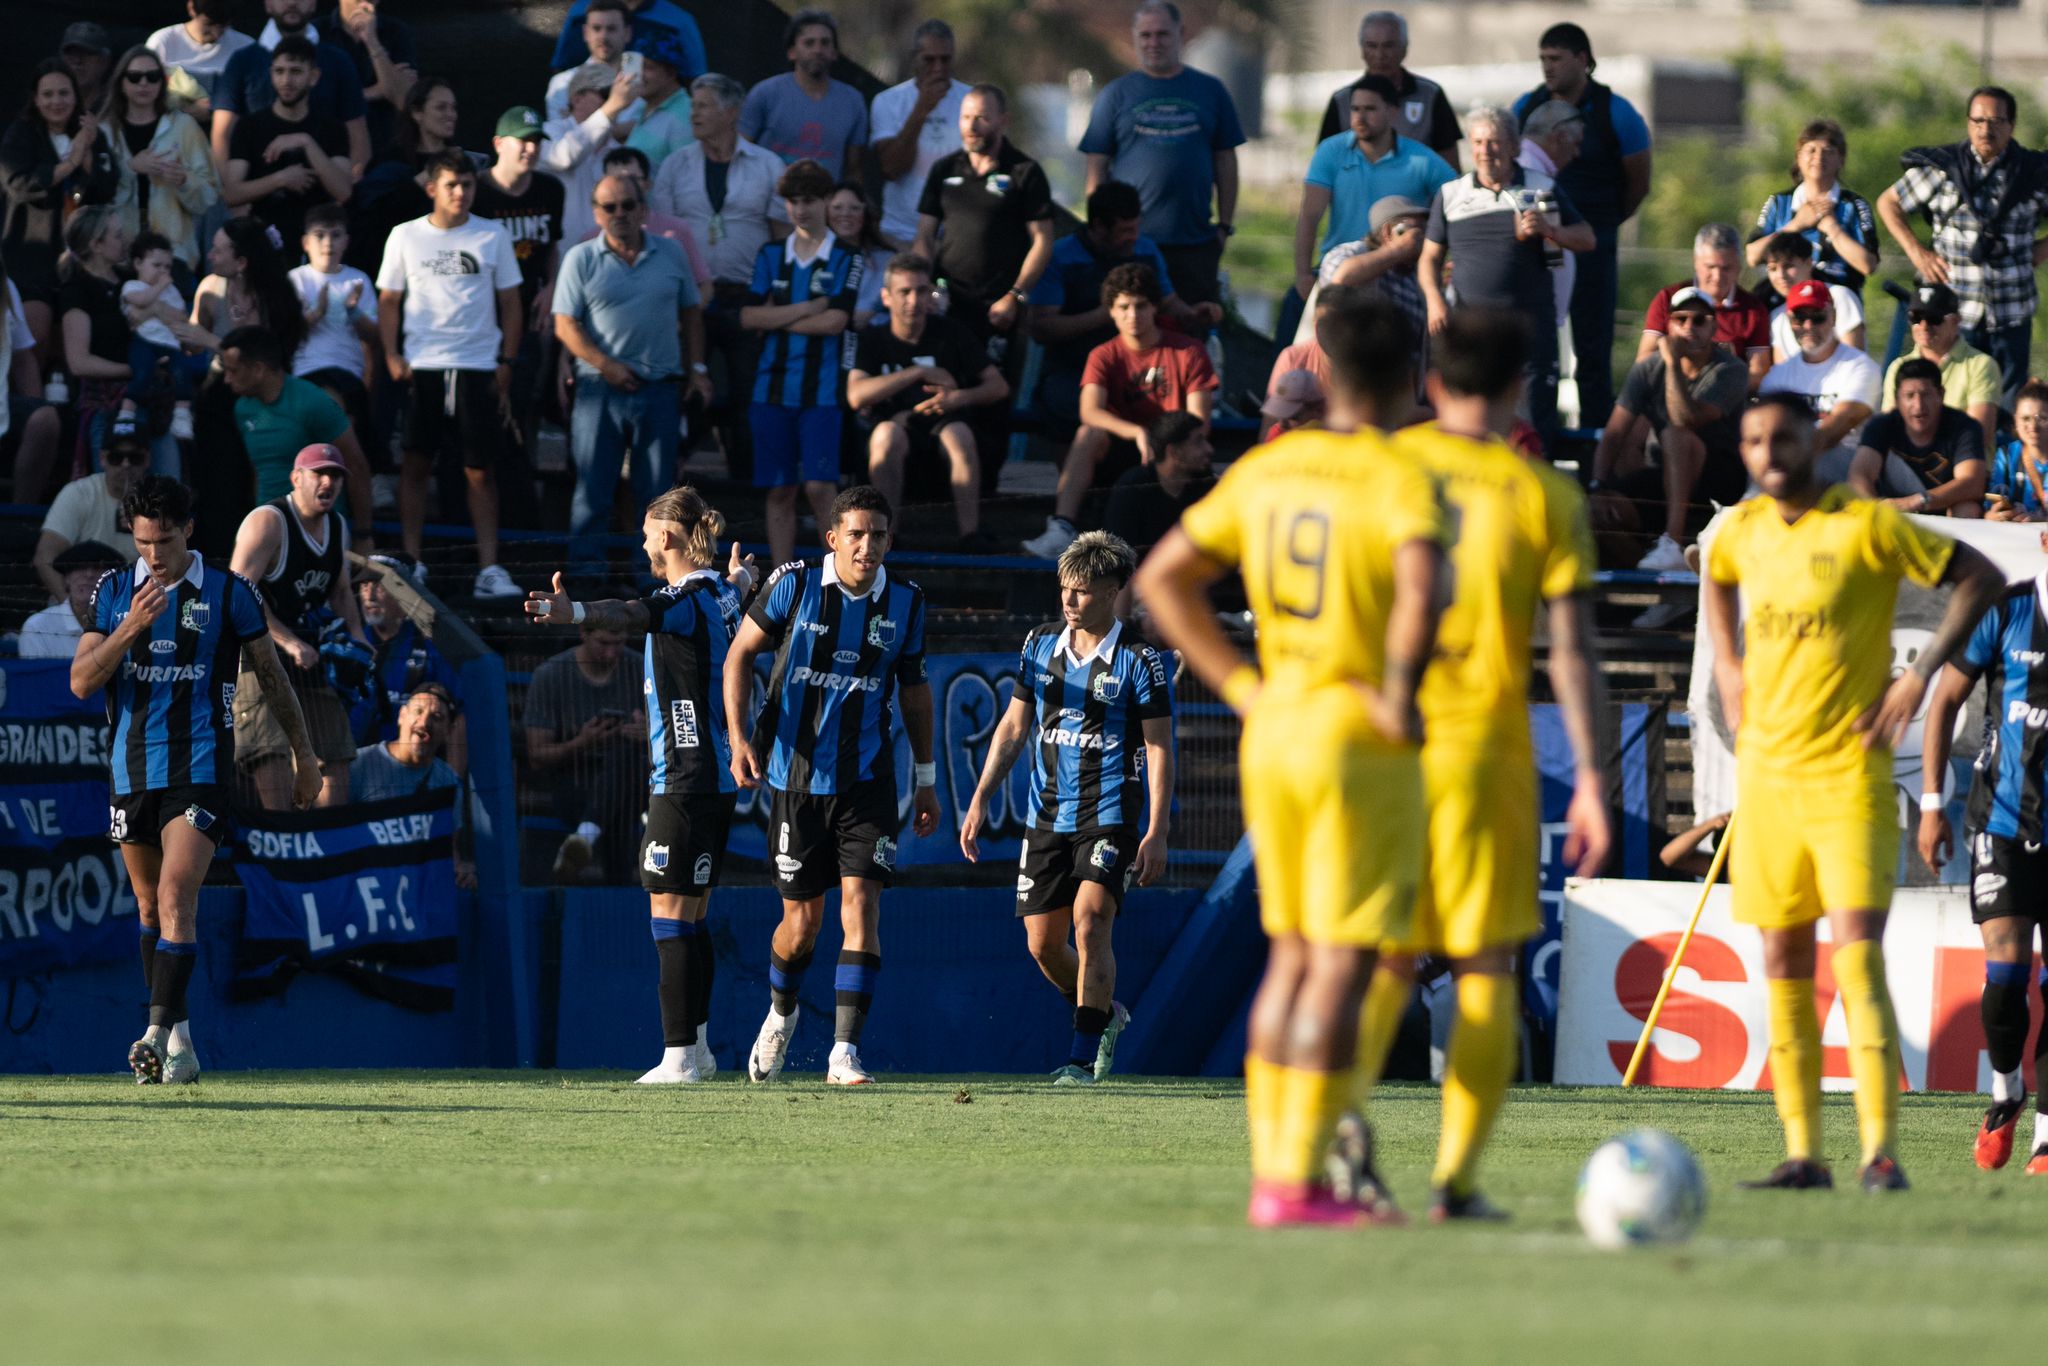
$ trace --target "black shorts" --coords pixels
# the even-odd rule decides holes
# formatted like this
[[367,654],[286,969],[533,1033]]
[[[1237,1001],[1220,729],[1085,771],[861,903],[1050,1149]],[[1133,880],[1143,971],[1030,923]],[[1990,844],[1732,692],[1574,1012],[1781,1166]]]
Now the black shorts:
[[228,789],[222,784],[169,787],[124,795],[110,795],[109,836],[112,842],[161,848],[161,829],[181,817],[219,848],[230,832],[230,802]]
[[1981,833],[1970,836],[1973,863],[1970,896],[1973,923],[1980,925],[1995,919],[2018,917],[2037,922],[2048,922],[2048,851],[2038,844]]
[[909,446],[908,465],[912,467],[935,465],[941,472],[950,468],[950,457],[940,441],[940,433],[949,426],[960,425],[973,441],[974,431],[967,414],[950,413],[932,417],[912,412],[902,415],[897,424],[904,430]]
[[1071,907],[1083,882],[1092,882],[1104,887],[1113,911],[1120,910],[1121,900],[1132,881],[1139,836],[1135,830],[1119,828],[1076,833],[1059,833],[1029,828],[1025,833],[1017,883],[1017,916],[1028,916]]
[[772,790],[769,848],[779,894],[786,900],[803,901],[821,897],[847,877],[871,880],[887,888],[893,881],[897,836],[901,830],[894,776],[862,782],[843,794],[821,795]]
[[465,468],[494,469],[499,462],[504,443],[503,420],[493,371],[464,371],[416,370],[412,375],[403,424],[402,445],[404,451],[433,456],[452,446],[459,454]]
[[703,895],[718,884],[737,794],[715,794],[684,796],[656,794],[650,797],[641,852],[641,886],[649,892],[682,895]]

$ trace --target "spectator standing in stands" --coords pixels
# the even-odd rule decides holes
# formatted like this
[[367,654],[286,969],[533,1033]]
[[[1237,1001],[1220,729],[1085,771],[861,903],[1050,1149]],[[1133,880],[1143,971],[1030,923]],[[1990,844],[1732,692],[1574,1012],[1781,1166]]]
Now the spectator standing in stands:
[[1317,147],[1306,170],[1294,241],[1296,291],[1306,300],[1316,285],[1317,229],[1327,212],[1329,225],[1319,249],[1324,255],[1342,244],[1362,240],[1369,234],[1373,206],[1391,196],[1427,205],[1440,187],[1459,174],[1445,159],[1420,142],[1404,139],[1395,130],[1394,114],[1398,95],[1387,79],[1368,74],[1353,86],[1348,131],[1323,140]]
[[[1409,45],[1408,28],[1404,16],[1392,11],[1372,11],[1363,16],[1359,29],[1359,45],[1364,67],[1362,77],[1377,77],[1388,82],[1394,90],[1393,127],[1402,136],[1434,151],[1458,173],[1461,131],[1450,101],[1440,85],[1405,68]],[[1317,136],[1321,141],[1343,133],[1351,124],[1355,82],[1333,93]]]
[[847,390],[847,403],[873,424],[867,445],[868,476],[900,518],[907,475],[913,467],[942,466],[947,472],[963,551],[991,549],[979,530],[982,483],[978,442],[970,420],[974,410],[1004,402],[1010,388],[972,330],[952,317],[932,315],[932,267],[921,255],[902,254],[889,261],[881,300],[889,317],[862,330]]
[[458,773],[466,772],[466,723],[460,715],[460,673],[406,613],[378,570],[410,581],[413,570],[394,556],[370,555],[370,566],[356,584],[366,639],[374,657],[368,689],[350,713],[351,730],[359,746],[397,737],[397,715],[406,698],[426,683],[445,689],[457,711],[449,736],[448,760]]
[[570,558],[576,573],[591,577],[604,571],[603,535],[609,530],[623,453],[630,469],[631,508],[636,515],[675,481],[678,472],[680,393],[686,374],[693,394],[708,401],[709,379],[692,364],[703,351],[701,301],[685,253],[677,243],[645,232],[647,205],[639,182],[609,175],[597,184],[593,206],[602,232],[565,252],[552,308],[556,336],[575,362],[576,382],[570,425],[570,456],[577,479],[570,516]]
[[[394,736],[359,748],[347,772],[352,801],[363,803],[461,787],[456,770],[441,756],[460,713],[453,696],[442,684],[429,682],[409,693],[399,711]],[[458,849],[453,856],[454,881],[459,888],[472,889],[476,886],[476,865]],[[459,793],[454,804],[457,832],[467,829],[466,804]]]
[[932,263],[938,278],[949,282],[948,316],[984,340],[1007,338],[1022,318],[1031,291],[1050,263],[1054,239],[1050,188],[1042,168],[1007,141],[1009,114],[1005,92],[992,85],[974,85],[959,109],[962,149],[934,162],[918,205],[917,253]]
[[564,188],[563,231],[567,242],[580,242],[596,224],[591,208],[591,195],[603,173],[604,154],[623,139],[625,114],[637,100],[638,80],[623,71],[616,74],[593,62],[570,73],[567,115],[547,121],[539,164],[561,181]]
[[[674,242],[684,252],[693,281],[697,283],[700,295],[709,293],[711,277],[704,251],[693,228],[681,218],[655,211],[652,205],[652,175],[649,160],[637,147],[613,146],[604,156],[604,176],[625,180],[640,198],[643,206],[644,229],[648,234]],[[597,236],[601,229],[594,223],[581,240],[587,241]],[[692,353],[701,361],[702,349]]]
[[1141,233],[1142,204],[1136,187],[1111,179],[1097,186],[1087,197],[1084,228],[1055,241],[1050,265],[1030,294],[1032,336],[1044,347],[1039,386],[1033,402],[1053,421],[1053,437],[1064,442],[1079,423],[1081,377],[1091,350],[1117,336],[1101,293],[1103,279],[1116,267],[1133,261],[1151,268],[1163,294],[1159,314],[1172,327],[1191,334],[1204,332],[1223,320],[1220,303],[1185,304],[1178,296],[1160,248]]
[[1132,461],[1149,466],[1158,457],[1150,436],[1155,422],[1169,412],[1186,411],[1200,419],[1206,429],[1220,383],[1201,344],[1181,334],[1162,333],[1156,320],[1162,294],[1149,268],[1134,264],[1116,267],[1103,282],[1101,297],[1116,327],[1118,336],[1091,352],[1084,370],[1080,411],[1082,423],[1063,461],[1057,486],[1055,511],[1042,534],[1022,544],[1027,553],[1054,560],[1079,536],[1077,521],[1088,493],[1100,478],[1118,476]]
[[337,121],[314,111],[310,98],[320,76],[316,47],[301,35],[282,39],[270,51],[270,73],[275,98],[266,106],[238,118],[229,139],[229,156],[222,169],[222,193],[229,206],[247,208],[258,220],[275,229],[287,255],[295,255],[308,209],[327,203],[346,203],[353,193],[354,181],[348,160],[348,134]]
[[1896,365],[1897,406],[1866,423],[1846,482],[1866,497],[1885,497],[1904,512],[1972,519],[1981,517],[1988,477],[1982,428],[1966,411],[1944,405],[1941,368],[1934,361],[1913,356]]
[[1796,233],[1811,245],[1816,275],[1826,283],[1843,286],[1860,296],[1865,278],[1875,271],[1880,257],[1875,221],[1870,203],[1838,181],[1846,158],[1846,135],[1833,119],[1821,118],[1805,125],[1796,144],[1792,189],[1772,194],[1761,208],[1746,252],[1750,266],[1764,265],[1769,241],[1780,233]]
[[338,6],[318,23],[319,40],[347,55],[361,84],[366,107],[366,126],[372,148],[385,145],[391,138],[397,113],[403,108],[417,75],[417,49],[409,26],[397,17],[381,13],[380,0],[339,0]]
[[555,817],[571,828],[555,855],[553,870],[556,880],[574,882],[600,853],[607,881],[630,876],[639,847],[630,825],[641,810],[648,763],[648,723],[642,699],[644,669],[639,655],[626,653],[621,633],[585,622],[578,645],[544,662],[534,673],[526,695],[523,720],[527,756],[549,796]]
[[[881,309],[886,266],[896,254],[883,244],[878,228],[880,212],[867,195],[864,186],[852,181],[843,181],[836,186],[827,202],[827,225],[839,241],[859,251],[863,258],[863,286],[856,303],[853,331],[863,330]],[[850,332],[846,354],[850,365],[856,338]]]
[[93,540],[65,547],[51,562],[51,568],[59,578],[63,589],[58,601],[26,618],[18,637],[18,655],[25,659],[72,659],[76,653],[77,641],[91,623],[94,592],[101,574],[131,562],[111,547]]
[[634,35],[625,0],[596,0],[584,11],[583,28],[589,55],[583,64],[559,72],[549,80],[543,107],[550,122],[574,118],[571,87],[581,76],[591,89],[607,91],[623,79],[632,82],[629,98],[613,115],[621,127],[617,140],[623,141],[629,127],[637,125],[647,109],[637,84],[645,61],[638,53],[627,56]]
[[[238,528],[231,568],[255,586],[262,600],[268,634],[281,659],[321,769],[320,807],[342,805],[349,800],[348,770],[356,751],[348,718],[348,706],[327,672],[330,651],[325,623],[339,619],[355,649],[350,659],[366,682],[370,659],[345,552],[349,525],[335,508],[349,469],[337,447],[316,443],[299,452],[292,464],[289,492],[254,509]],[[245,664],[233,701],[237,767],[250,776],[263,807],[274,811],[291,806],[293,763],[285,729],[273,715],[263,690]]]
[[[415,81],[395,121],[391,142],[379,147],[372,165],[357,182],[350,203],[355,253],[349,261],[374,277],[381,263],[380,252],[394,226],[426,215],[432,207],[425,190],[427,161],[443,150],[460,150],[455,141],[459,119],[459,103],[453,85],[446,79],[430,76]],[[489,158],[472,158],[481,174]]]
[[801,9],[790,21],[785,32],[785,48],[793,70],[758,82],[747,94],[739,118],[739,135],[777,154],[787,165],[805,159],[819,163],[834,181],[860,178],[863,149],[869,140],[867,107],[856,89],[832,78],[829,73],[838,58],[837,23],[832,15],[820,9]]
[[186,0],[187,19],[182,23],[169,25],[152,32],[145,43],[169,69],[189,79],[201,97],[188,103],[185,110],[196,120],[210,121],[212,91],[235,53],[255,40],[231,27],[231,0]]
[[1725,224],[1708,224],[1695,233],[1692,278],[1663,287],[1649,304],[1636,355],[1638,363],[1655,352],[1659,338],[1663,337],[1671,299],[1680,291],[1691,288],[1713,302],[1717,320],[1716,338],[1745,359],[1753,391],[1772,366],[1770,312],[1764,302],[1739,286],[1742,263],[1739,237],[1734,228]]
[[1226,240],[1233,234],[1239,180],[1236,149],[1245,139],[1230,93],[1217,78],[1182,64],[1183,29],[1179,8],[1168,0],[1145,0],[1134,13],[1133,36],[1140,68],[1107,84],[1097,98],[1078,148],[1086,155],[1088,190],[1112,178],[1137,186],[1145,209],[1143,229],[1164,254],[1179,295],[1193,304],[1220,301],[1219,269]]
[[1152,426],[1150,443],[1156,455],[1152,463],[1127,470],[1110,489],[1103,529],[1129,543],[1141,558],[1178,523],[1181,513],[1215,487],[1212,466],[1213,451],[1205,422],[1192,411],[1166,413]]
[[[371,496],[368,488],[369,468],[343,407],[314,384],[290,373],[289,358],[278,338],[266,329],[252,326],[236,329],[220,340],[220,359],[226,386],[235,394],[234,415],[254,476],[254,504],[271,502],[290,493],[295,460],[305,449],[329,445],[344,455],[353,530],[366,547],[370,536]],[[231,510],[238,513],[250,506],[245,503]]]
[[83,21],[70,24],[65,30],[60,41],[59,55],[75,76],[81,102],[87,108],[100,109],[107,93],[106,79],[113,52],[109,36],[105,28],[98,23]]
[[1906,305],[1912,348],[1893,360],[1885,375],[1882,402],[1886,409],[1896,406],[1896,382],[1902,366],[1916,358],[1935,362],[1940,372],[1945,406],[1965,411],[1980,423],[1988,449],[1995,449],[2003,381],[1995,361],[1961,338],[1960,300],[1948,284],[1920,284]]
[[133,542],[120,511],[122,502],[149,470],[148,444],[132,433],[109,440],[102,452],[103,469],[66,483],[46,511],[32,555],[32,568],[52,599],[62,600],[67,594],[63,576],[55,567],[58,556],[71,546],[97,542],[114,548],[126,563],[133,552]]
[[1524,368],[1523,405],[1547,452],[1556,439],[1557,327],[1546,243],[1577,254],[1591,251],[1598,239],[1569,194],[1516,163],[1520,132],[1513,116],[1498,107],[1480,107],[1468,115],[1468,133],[1475,169],[1441,188],[1432,201],[1417,270],[1432,334],[1448,322],[1450,302],[1445,279],[1446,261],[1454,271],[1457,303],[1510,309],[1527,320],[1531,340]]
[[[1963,337],[1999,365],[2005,393],[2013,393],[2028,378],[2033,317],[2038,297],[2034,272],[2047,249],[2035,242],[2044,208],[2048,208],[2048,167],[2040,153],[2015,143],[2016,99],[2009,90],[1988,86],[1973,90],[1966,101],[1967,137],[1959,143],[1910,149],[1900,157],[1905,173],[1879,197],[1877,209],[1886,229],[1904,249],[1921,281],[1949,285],[1959,297]],[[1923,245],[1914,233],[1908,215],[1922,212],[1932,225],[1931,245]]]
[[652,196],[655,211],[684,220],[705,244],[713,284],[705,316],[707,349],[716,395],[711,414],[725,452],[729,476],[743,480],[752,478],[752,436],[747,414],[759,356],[760,336],[742,326],[739,316],[747,301],[760,248],[788,231],[785,211],[775,191],[784,170],[777,156],[738,135],[738,116],[746,93],[735,80],[713,72],[693,81],[691,122],[697,140],[658,167]]
[[645,113],[628,134],[627,144],[640,152],[649,162],[650,172],[678,150],[694,141],[691,117],[691,99],[683,71],[686,63],[674,39],[664,37],[639,45],[643,60],[640,81]]
[[522,330],[519,268],[510,235],[496,222],[471,216],[477,176],[465,153],[444,149],[427,166],[431,213],[392,230],[378,276],[380,324],[387,365],[393,382],[411,381],[402,434],[401,513],[404,550],[416,561],[420,554],[432,460],[451,446],[460,454],[480,567],[473,590],[478,598],[521,597],[521,590],[498,562],[498,498],[495,469],[503,450],[504,416]]
[[131,236],[147,231],[162,235],[182,269],[181,286],[195,284],[200,260],[196,225],[220,200],[221,189],[205,134],[192,117],[169,106],[166,99],[166,65],[147,47],[134,47],[116,63],[105,107],[106,131],[118,179],[113,202]]
[[[1811,243],[1799,233],[1784,232],[1766,242],[1765,261],[1769,283],[1766,301],[1773,296],[1779,301],[1770,314],[1770,332],[1773,364],[1788,357],[1798,349],[1782,302],[1797,284],[1816,277]],[[1865,336],[1864,313],[1859,295],[1846,286],[1827,281],[1838,322],[1838,331],[1851,345],[1864,350]]]
[[880,232],[886,247],[897,252],[910,249],[917,235],[919,204],[934,163],[961,148],[960,109],[970,87],[953,76],[957,40],[951,27],[944,20],[928,19],[913,33],[910,60],[911,77],[876,94],[869,109],[872,145],[884,186]]
[[859,251],[833,237],[825,223],[825,204],[834,186],[829,172],[817,162],[805,160],[788,167],[777,186],[794,233],[760,248],[740,324],[762,335],[759,365],[748,415],[752,436],[755,486],[766,490],[767,529],[773,563],[786,563],[794,553],[797,519],[796,494],[800,482],[820,527],[828,526],[837,486],[844,386],[842,335],[851,324],[865,267]]
[[1570,315],[1582,424],[1604,426],[1613,397],[1612,352],[1618,284],[1617,250],[1619,226],[1634,214],[1650,190],[1652,157],[1648,127],[1631,102],[1591,78],[1596,65],[1588,35],[1577,23],[1559,23],[1548,28],[1539,39],[1538,56],[1545,83],[1516,102],[1515,116],[1525,117],[1549,99],[1562,99],[1580,110],[1585,119],[1579,157],[1561,171],[1556,182],[1594,232],[1594,247],[1579,252]]
[[[709,70],[704,43],[698,25],[688,12],[671,0],[634,0],[626,15],[633,29],[635,49],[642,49],[662,38],[671,38],[677,43],[682,59],[681,78],[689,83]],[[582,25],[590,6],[587,0],[575,0],[568,10],[550,65],[554,71],[570,70],[588,60],[590,56]]]
[[1857,436],[1879,400],[1881,380],[1877,365],[1864,353],[1841,342],[1834,332],[1832,299],[1827,287],[1816,279],[1795,287],[1785,302],[1801,353],[1771,368],[1759,393],[1788,392],[1805,398],[1815,417],[1816,478],[1823,487],[1846,480],[1858,446]]
[[[1577,159],[1584,135],[1584,117],[1576,107],[1561,100],[1546,100],[1522,117],[1522,138],[1516,161],[1527,171],[1539,173],[1555,183],[1561,171]],[[1569,322],[1571,297],[1577,278],[1577,254],[1567,252],[1557,254],[1550,262],[1557,317],[1560,327]],[[1560,349],[1561,374],[1567,353],[1576,364],[1576,353]]]
[[[264,0],[270,21],[259,40],[235,52],[215,86],[210,137],[216,163],[224,167],[232,155],[232,133],[237,120],[269,106],[275,96],[270,56],[272,46],[286,38],[308,36],[313,0]],[[315,64],[319,73],[308,98],[313,113],[341,122],[348,137],[348,160],[353,174],[368,166],[373,146],[369,137],[362,83],[349,56],[338,47],[316,42]]]
[[551,354],[551,296],[563,246],[566,193],[562,181],[551,174],[536,174],[545,135],[542,113],[529,106],[515,106],[498,117],[493,140],[494,162],[480,178],[471,211],[478,217],[495,221],[509,234],[520,273],[520,313],[524,321],[512,385],[511,409],[521,431],[527,433],[545,388],[554,382],[545,358]]
[[1692,528],[1705,519],[1693,517],[1697,494],[1726,506],[1742,500],[1749,479],[1739,453],[1739,422],[1749,394],[1748,368],[1741,356],[1717,337],[1719,309],[1713,297],[1697,288],[1687,285],[1669,299],[1663,327],[1647,355],[1631,368],[1596,448],[1588,491],[1593,497],[1595,521],[1604,531],[1633,532],[1653,522],[1654,510],[1662,506],[1663,530],[1636,567],[1645,571],[1678,572],[1689,568],[1683,552]]
[[110,202],[118,186],[111,150],[95,116],[79,102],[75,77],[61,59],[50,58],[37,65],[27,105],[0,138],[0,183],[4,183],[8,203],[0,247],[9,278],[22,295],[26,319],[39,344],[62,369],[67,358],[55,341],[60,285],[59,258],[64,251],[67,225],[81,208]]
[[350,242],[347,221],[341,206],[329,204],[309,211],[303,241],[307,262],[289,273],[306,318],[306,339],[292,359],[292,373],[321,388],[342,407],[356,437],[370,458],[374,477],[388,478],[388,453],[374,435],[377,430],[369,402],[370,364],[380,343],[376,292],[366,273],[342,261]]

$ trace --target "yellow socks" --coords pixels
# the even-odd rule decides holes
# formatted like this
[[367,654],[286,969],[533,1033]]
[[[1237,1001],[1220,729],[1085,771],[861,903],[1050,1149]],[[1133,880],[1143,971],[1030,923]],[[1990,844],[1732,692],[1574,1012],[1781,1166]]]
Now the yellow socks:
[[[1770,1050],[1769,1054],[1775,1102],[1785,1133],[1788,1158],[1819,1162],[1821,1151],[1821,1080],[1822,1062],[1820,1028],[1814,1005],[1814,982],[1809,978],[1767,980]],[[1839,951],[1835,962],[1838,974],[1841,970]]]
[[1374,974],[1363,1002],[1359,1019],[1359,1036],[1352,1081],[1351,1105],[1362,1113],[1372,1091],[1381,1079],[1388,1056],[1414,988],[1413,980],[1405,975],[1390,973],[1383,968]]
[[1302,1186],[1321,1177],[1328,1145],[1350,1094],[1350,1074],[1305,1070],[1269,1063],[1249,1054],[1245,1061],[1247,1100],[1250,1122],[1254,1180]]
[[1249,1123],[1251,1163],[1254,1179],[1273,1179],[1272,1156],[1275,1150],[1276,1120],[1279,1113],[1281,1067],[1248,1053],[1244,1062],[1246,1103]]
[[1449,1046],[1442,1091],[1442,1115],[1439,1154],[1431,1185],[1462,1195],[1472,1193],[1478,1162],[1515,1070],[1519,1037],[1518,990],[1516,979],[1507,974],[1466,973],[1456,983],[1457,1015]]
[[1899,1079],[1901,1065],[1897,1027],[1887,986],[1881,941],[1863,940],[1836,947],[1831,959],[1844,1009],[1850,1038],[1849,1057],[1864,1165],[1895,1151]]

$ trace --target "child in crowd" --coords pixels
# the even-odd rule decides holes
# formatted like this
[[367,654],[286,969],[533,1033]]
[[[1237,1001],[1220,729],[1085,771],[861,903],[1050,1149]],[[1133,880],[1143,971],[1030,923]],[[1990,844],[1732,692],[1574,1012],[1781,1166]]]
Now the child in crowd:
[[192,393],[209,366],[211,353],[204,351],[188,356],[173,327],[186,325],[186,304],[172,280],[173,251],[168,241],[160,233],[139,233],[130,247],[130,264],[135,277],[121,286],[121,307],[132,332],[129,363],[132,374],[120,412],[134,421],[141,405],[161,397],[163,384],[168,384],[175,402],[168,433],[179,441],[193,440]]
[[374,431],[367,384],[370,360],[379,344],[377,293],[364,271],[342,263],[351,242],[343,206],[322,204],[307,211],[302,244],[308,262],[289,272],[307,320],[306,339],[293,361],[293,373],[327,391],[343,407],[367,448],[375,448],[369,437]]
[[[1776,294],[1770,323],[1774,364],[1800,354],[1783,301],[1794,287],[1815,275],[1814,249],[1805,236],[1795,232],[1782,232],[1773,236],[1766,245],[1765,265],[1771,288]],[[1866,335],[1863,309],[1858,294],[1844,286],[1832,283],[1829,287],[1835,315],[1836,336],[1848,345],[1862,351]]]

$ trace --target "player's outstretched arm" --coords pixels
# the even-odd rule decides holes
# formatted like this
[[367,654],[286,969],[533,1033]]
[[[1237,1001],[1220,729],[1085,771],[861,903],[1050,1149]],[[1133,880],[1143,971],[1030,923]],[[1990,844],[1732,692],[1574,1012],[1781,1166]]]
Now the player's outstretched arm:
[[963,816],[960,839],[963,855],[970,862],[979,862],[978,838],[986,819],[988,801],[1005,779],[1023,750],[1029,731],[1031,706],[1024,696],[1024,683],[1020,678],[1015,694],[991,735],[989,751],[975,791]]
[[1144,720],[1142,730],[1146,753],[1148,812],[1148,828],[1134,858],[1133,873],[1137,885],[1148,886],[1166,871],[1168,859],[1167,853],[1175,775],[1175,755],[1173,743],[1173,722],[1169,716]]
[[300,810],[310,807],[320,794],[322,780],[320,768],[298,700],[285,675],[275,647],[267,635],[244,642],[244,660],[257,680],[266,702],[285,733],[292,752],[294,768],[293,805]]
[[[1942,669],[1930,698],[1923,724],[1923,781],[1926,795],[1940,796],[1951,753],[1954,722],[1978,676],[1966,666],[1951,662]],[[1922,810],[1916,842],[1922,859],[1937,873],[1953,852],[1953,834],[1945,809]]]
[[570,597],[564,587],[562,574],[558,571],[552,577],[552,591],[531,590],[524,605],[525,614],[539,624],[576,624],[627,635],[645,633],[649,623],[645,604],[637,600],[602,600],[580,603]]
[[1415,539],[1399,545],[1394,554],[1394,598],[1388,618],[1382,683],[1370,700],[1376,711],[1375,723],[1386,738],[1399,742],[1420,743],[1423,734],[1417,696],[1421,677],[1431,655],[1446,597],[1440,590],[1448,572],[1442,546],[1433,539]]
[[740,788],[751,789],[760,786],[762,772],[761,765],[751,743],[751,726],[748,714],[755,660],[773,644],[766,631],[750,616],[742,620],[727,655],[722,682],[728,733],[732,752],[731,771]]
[[1575,758],[1574,793],[1568,808],[1565,862],[1580,876],[1593,876],[1604,864],[1612,842],[1604,774],[1600,768],[1596,732],[1597,718],[1605,704],[1605,690],[1591,628],[1591,614],[1584,596],[1570,593],[1549,602],[1549,674]]
[[1207,589],[1222,578],[1229,568],[1203,554],[1180,526],[1175,526],[1144,560],[1133,580],[1133,589],[1145,606],[1162,641],[1179,652],[1197,677],[1240,715],[1246,714],[1259,686],[1256,669],[1225,636],[1207,600]]
[[913,830],[920,838],[935,833],[939,822],[940,810],[936,792],[933,754],[934,706],[930,683],[899,684],[898,698],[917,779],[913,796]]
[[1964,643],[1982,615],[2005,589],[2003,573],[1986,556],[1960,541],[1954,546],[1941,582],[1952,588],[1942,618],[1912,664],[1894,680],[1878,704],[1852,724],[1864,734],[1865,748],[1895,746],[1916,712],[1934,675]]

